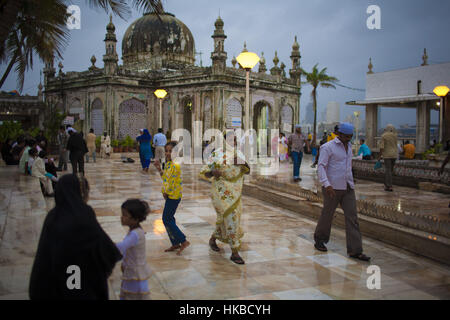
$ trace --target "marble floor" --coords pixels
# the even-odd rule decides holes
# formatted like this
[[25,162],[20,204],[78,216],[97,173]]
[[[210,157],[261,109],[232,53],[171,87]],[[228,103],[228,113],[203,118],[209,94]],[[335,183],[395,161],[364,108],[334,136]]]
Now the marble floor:
[[[365,200],[369,199],[381,205],[395,206],[398,210],[417,213],[438,218],[442,220],[450,221],[449,195],[440,193],[399,186],[394,186],[394,192],[385,192],[383,184],[367,180],[356,179],[356,195],[357,199]],[[320,186],[317,175],[317,168],[311,168],[312,160],[312,155],[305,155],[303,159],[300,174],[303,181],[296,183],[304,188],[316,191]],[[294,184],[292,177],[292,164],[286,163],[281,163],[275,175],[265,175],[271,179],[282,182],[286,182]],[[253,172],[254,176],[263,174],[265,169],[255,165]]]
[[[223,250],[217,254],[208,248],[208,240],[215,224],[215,213],[209,198],[209,184],[196,178],[201,166],[183,166],[184,193],[182,201],[176,214],[177,223],[192,244],[181,256],[163,252],[170,244],[161,219],[163,200],[160,190],[161,184],[160,179],[153,168],[147,174],[140,171],[138,163],[130,164],[121,163],[120,159],[110,159],[86,164],[86,175],[91,185],[89,204],[95,209],[99,222],[112,239],[117,242],[123,239],[127,231],[120,223],[120,206],[125,199],[137,197],[147,200],[151,208],[151,213],[143,224],[147,241],[147,260],[153,272],[150,282],[152,299],[395,299],[450,299],[450,267],[368,238],[363,239],[365,253],[373,257],[370,264],[350,259],[346,256],[345,232],[338,228],[333,229],[328,253],[317,252],[313,247],[314,221],[292,212],[243,196],[242,226],[245,233],[241,254],[247,263],[240,267],[229,260],[230,250],[228,246],[218,243]],[[30,181],[0,167],[0,299],[26,299],[30,270],[45,212],[54,205],[52,198],[45,200],[29,187]],[[370,275],[367,270],[370,265],[379,266],[381,273],[381,289],[368,289],[367,282]],[[120,285],[120,265],[118,263],[110,279],[112,298],[117,298]],[[304,180],[300,183],[306,185],[314,180],[314,171],[306,169],[303,174]],[[280,172],[280,179],[289,179],[289,168],[287,164]]]

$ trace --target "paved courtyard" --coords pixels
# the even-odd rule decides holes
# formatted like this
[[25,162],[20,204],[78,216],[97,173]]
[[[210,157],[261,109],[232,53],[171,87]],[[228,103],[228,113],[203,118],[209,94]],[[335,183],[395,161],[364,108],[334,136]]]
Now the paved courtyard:
[[[181,256],[163,252],[170,244],[161,219],[163,201],[160,179],[153,167],[148,174],[140,172],[139,164],[122,164],[118,158],[86,164],[86,174],[91,186],[89,204],[95,209],[100,223],[115,242],[124,239],[127,230],[120,223],[120,206],[126,198],[138,197],[148,201],[152,211],[143,226],[147,234],[147,258],[150,266],[154,272],[150,280],[151,299],[402,299],[450,299],[450,267],[437,263],[375,240],[364,238],[363,243],[366,254],[372,256],[371,264],[379,266],[381,270],[381,290],[369,290],[366,284],[369,275],[366,271],[370,264],[349,259],[346,254],[344,230],[334,228],[327,253],[318,252],[313,247],[313,236],[315,221],[248,197],[243,197],[243,209],[242,224],[245,234],[241,253],[246,262],[245,266],[238,266],[229,260],[230,250],[228,246],[218,243],[222,250],[219,254],[209,249],[208,240],[215,226],[215,213],[209,198],[209,184],[196,178],[201,166],[183,166],[184,187],[183,198],[176,215],[178,224],[192,244]],[[23,179],[12,176],[5,168],[0,168],[0,224],[2,232],[0,246],[0,299],[26,299],[30,271],[39,234],[46,211],[53,206],[53,200],[47,198],[43,204],[40,195],[29,190]],[[120,264],[117,264],[110,281],[113,294],[111,298],[117,298],[120,285]],[[304,180],[300,183],[307,185],[314,182],[314,171],[305,163]],[[367,190],[367,194],[381,195],[381,191],[373,189],[375,183],[360,182],[358,188]],[[413,195],[421,191],[397,187],[392,197],[404,197],[403,189]],[[289,179],[290,168],[286,163],[280,172],[280,179]],[[18,191],[12,191],[11,181],[20,185]],[[402,206],[410,205],[408,198],[403,198]],[[45,208],[36,211],[30,208],[38,206]]]

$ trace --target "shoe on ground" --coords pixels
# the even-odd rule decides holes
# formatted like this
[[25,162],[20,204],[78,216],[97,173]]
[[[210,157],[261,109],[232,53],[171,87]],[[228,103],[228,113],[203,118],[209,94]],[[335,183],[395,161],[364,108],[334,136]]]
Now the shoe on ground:
[[358,254],[352,255],[349,256],[352,258],[357,259],[363,261],[370,261],[371,258],[362,253]]
[[315,242],[314,247],[318,250],[323,252],[327,252],[327,249],[325,245],[321,242]]

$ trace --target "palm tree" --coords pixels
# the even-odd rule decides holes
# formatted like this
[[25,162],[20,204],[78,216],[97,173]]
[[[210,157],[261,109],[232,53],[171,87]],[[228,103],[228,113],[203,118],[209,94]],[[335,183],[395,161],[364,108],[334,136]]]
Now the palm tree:
[[5,51],[0,56],[0,63],[7,63],[7,67],[0,81],[0,87],[1,87],[15,64],[15,71],[18,75],[17,81],[19,90],[22,90],[23,86],[25,72],[33,66],[33,57],[36,53],[39,58],[45,62],[50,60],[55,55],[61,57],[62,48],[66,45],[69,36],[66,26],[66,21],[68,17],[66,5],[60,0],[40,0],[39,2],[30,0],[25,0],[14,25],[9,34],[5,46]]
[[302,82],[302,84],[310,84],[313,88],[311,95],[313,99],[314,118],[313,131],[313,144],[316,145],[316,136],[317,114],[317,88],[320,86],[324,88],[332,88],[336,89],[332,82],[337,82],[339,81],[336,77],[330,76],[326,74],[327,68],[323,68],[322,70],[318,71],[318,64],[316,64],[310,73],[306,72],[305,70],[301,68],[302,74],[306,76],[306,81]]
[[[3,84],[15,64],[15,70],[18,74],[18,87],[22,90],[25,71],[32,67],[34,53],[43,61],[47,62],[55,56],[61,57],[61,52],[67,43],[69,36],[66,26],[66,22],[68,18],[67,7],[69,0],[0,0],[0,63],[6,63],[7,67],[0,81],[0,88]],[[123,19],[129,16],[131,10],[124,0],[88,0],[91,7],[98,7],[103,9],[107,12],[110,10]],[[131,5],[138,10],[152,11],[158,14],[163,12],[162,0],[131,0]]]

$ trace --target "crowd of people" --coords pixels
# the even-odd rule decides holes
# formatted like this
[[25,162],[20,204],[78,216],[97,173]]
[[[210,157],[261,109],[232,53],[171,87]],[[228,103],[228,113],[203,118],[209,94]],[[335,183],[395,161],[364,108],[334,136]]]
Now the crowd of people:
[[[141,225],[150,211],[148,203],[141,199],[128,199],[121,205],[121,224],[129,229],[123,241],[115,244],[103,230],[97,220],[93,208],[87,204],[89,197],[89,184],[84,175],[84,155],[89,162],[89,155],[95,160],[95,135],[92,129],[85,139],[81,133],[70,127],[62,127],[57,138],[60,155],[58,168],[55,167],[53,159],[47,159],[47,142],[42,135],[33,139],[18,141],[8,149],[10,153],[19,145],[23,148],[15,162],[23,173],[38,177],[47,195],[54,193],[56,205],[48,214],[44,222],[30,280],[29,294],[31,299],[108,299],[107,281],[116,263],[122,260],[122,278],[120,299],[150,299],[149,279],[152,273],[146,258],[145,232]],[[330,236],[333,217],[338,204],[344,210],[348,256],[363,261],[371,261],[363,252],[362,239],[357,216],[355,189],[352,170],[353,153],[351,143],[354,129],[351,123],[341,123],[334,131],[335,138],[331,139],[325,134],[315,157],[324,202],[323,209],[314,233],[314,248],[325,253]],[[250,174],[250,167],[241,151],[237,149],[237,140],[233,131],[227,131],[223,137],[225,141],[224,147],[215,149],[200,172],[200,178],[211,180],[211,200],[216,212],[215,229],[209,240],[209,248],[215,252],[221,251],[217,240],[229,245],[231,249],[230,260],[239,265],[246,263],[239,253],[242,245],[243,231],[241,227],[243,176]],[[154,154],[154,166],[161,178],[161,192],[165,201],[162,218],[171,245],[165,251],[181,255],[190,245],[188,238],[177,225],[175,215],[181,201],[183,192],[182,167],[171,158],[177,142],[168,141],[161,128],[153,138],[147,129],[142,129],[136,140],[139,144],[139,153],[143,171],[148,172]],[[304,152],[311,149],[310,139],[302,133],[301,127],[297,125],[293,134],[287,138],[281,133],[278,139],[280,161],[286,161],[288,154],[293,158],[293,181],[300,181],[300,168]],[[394,126],[388,125],[382,134],[379,159],[384,158],[386,175],[385,190],[392,191],[392,171],[399,154],[397,136]],[[82,271],[80,290],[70,290],[67,284],[67,267],[77,265]],[[101,140],[101,154],[109,156],[110,138],[105,132]],[[58,179],[56,171],[67,170],[66,156],[68,150],[74,173],[65,175]],[[373,155],[361,139],[359,153],[365,159]],[[443,167],[450,159],[450,152]]]
[[[55,193],[55,206],[48,214],[44,222],[30,279],[29,294],[31,299],[108,299],[107,280],[117,262],[121,260],[122,280],[120,294],[120,298],[124,300],[149,299],[150,290],[148,280],[152,273],[146,258],[145,233],[141,225],[150,211],[148,203],[140,199],[128,199],[121,206],[121,225],[128,227],[128,232],[123,241],[115,244],[103,230],[96,219],[94,209],[87,204],[89,197],[89,183],[83,174],[65,174],[58,182]],[[244,175],[250,172],[248,163],[240,164],[238,157],[244,159],[242,153],[235,149],[236,137],[229,133],[224,136],[227,146],[214,151],[208,162],[201,171],[200,176],[212,180],[211,198],[217,214],[216,228],[209,241],[210,248],[214,251],[221,251],[216,240],[229,244],[232,251],[230,260],[237,264],[246,263],[239,254],[243,234],[240,224],[242,208],[241,200]],[[175,214],[181,200],[183,191],[181,166],[172,160],[172,152],[177,143],[169,140],[164,147],[164,156],[165,164],[163,169],[159,158],[155,160],[154,165],[161,178],[162,186],[161,190],[165,203],[162,217],[171,245],[165,252],[175,252],[179,256],[190,244],[186,236],[176,224]],[[78,266],[83,273],[78,290],[71,290],[67,284],[67,266]],[[147,139],[138,139],[141,143],[148,140],[148,131],[143,130],[141,137],[145,135]]]

